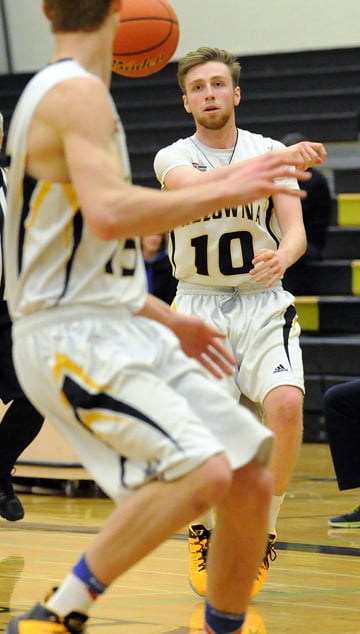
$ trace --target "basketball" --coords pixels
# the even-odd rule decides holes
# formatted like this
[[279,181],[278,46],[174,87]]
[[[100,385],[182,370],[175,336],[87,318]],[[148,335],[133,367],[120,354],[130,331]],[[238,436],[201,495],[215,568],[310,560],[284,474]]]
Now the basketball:
[[176,13],[167,0],[123,0],[119,28],[114,41],[112,71],[120,75],[137,78],[147,76],[159,71],[169,62],[177,47],[179,36],[179,25]]

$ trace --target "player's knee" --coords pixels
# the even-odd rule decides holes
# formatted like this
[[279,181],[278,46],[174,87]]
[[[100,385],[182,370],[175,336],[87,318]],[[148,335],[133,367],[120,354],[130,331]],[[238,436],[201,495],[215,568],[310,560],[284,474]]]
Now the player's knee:
[[269,393],[264,402],[265,409],[269,418],[273,420],[275,419],[279,422],[283,422],[289,425],[295,424],[296,425],[302,420],[303,400],[303,394],[300,389],[292,387],[284,386],[284,387],[276,389]]
[[253,458],[246,466],[235,471],[233,480],[239,482],[239,486],[246,491],[252,491],[258,494],[258,496],[266,502],[266,499],[270,499],[273,492],[273,477],[270,469],[261,462],[260,462],[258,458]]
[[201,474],[198,474],[197,481],[200,485],[197,490],[197,494],[193,496],[193,502],[196,507],[196,516],[200,515],[212,506],[216,505],[223,496],[227,493],[230,488],[232,480],[232,471],[225,454],[219,454],[212,457],[200,468]]
[[228,494],[224,499],[220,501],[219,508],[226,509],[227,512],[238,514],[239,504],[245,507],[248,505],[252,508],[256,508],[256,514],[264,518],[267,516],[273,490],[273,477],[268,467],[264,466],[256,457],[244,466],[236,470],[233,475],[232,485]]

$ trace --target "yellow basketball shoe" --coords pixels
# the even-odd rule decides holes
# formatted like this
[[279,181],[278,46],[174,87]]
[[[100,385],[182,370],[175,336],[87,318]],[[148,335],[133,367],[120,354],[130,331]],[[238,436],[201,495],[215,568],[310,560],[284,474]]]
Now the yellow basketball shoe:
[[5,630],[5,634],[85,634],[85,623],[87,619],[86,615],[79,612],[72,612],[64,617],[62,617],[55,612],[49,609],[44,605],[38,602],[27,614],[13,618],[8,624]]
[[201,524],[189,525],[189,535],[188,539],[189,553],[189,582],[194,592],[201,596],[205,596],[207,584],[206,561],[209,546],[211,531]]
[[261,589],[264,583],[269,567],[270,563],[276,559],[277,555],[275,548],[275,543],[278,535],[269,533],[268,538],[265,556],[261,564],[256,578],[252,589],[251,598],[255,597]]
[[242,630],[241,629],[242,634],[266,634],[266,629],[265,624],[262,618],[255,609],[251,606],[248,607],[246,618]]
[[191,614],[190,618],[189,627],[189,634],[203,634],[204,630],[204,611],[205,605],[203,601],[201,604],[198,604]]

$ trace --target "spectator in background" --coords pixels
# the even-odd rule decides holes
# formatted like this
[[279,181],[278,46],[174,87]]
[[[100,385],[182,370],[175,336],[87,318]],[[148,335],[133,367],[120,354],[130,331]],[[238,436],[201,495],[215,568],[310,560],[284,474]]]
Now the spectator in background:
[[[0,399],[6,404],[12,401],[0,422],[0,516],[10,521],[16,521],[22,519],[24,515],[24,510],[21,502],[14,492],[11,476],[16,460],[25,449],[29,445],[39,432],[43,422],[43,418],[25,396],[18,382],[12,360],[12,326],[6,302],[4,298],[4,283],[1,248],[0,243]],[[1,238],[6,209],[6,170],[0,167],[0,236]],[[0,112],[0,151],[2,146],[4,133],[3,124],[3,117]]]
[[[319,261],[323,259],[323,251],[326,244],[328,229],[331,219],[331,196],[328,182],[326,178],[319,169],[313,167],[309,169],[312,175],[312,179],[298,183],[301,189],[307,191],[307,197],[301,200],[303,213],[303,220],[305,228],[307,240],[307,246],[306,251],[302,257],[286,271],[283,280],[284,288],[296,295],[307,294],[306,289],[306,279],[308,275],[307,265],[314,261]],[[301,132],[288,133],[281,141],[284,145],[289,146],[306,140],[306,138]]]
[[177,284],[177,280],[173,277],[171,266],[168,255],[167,244],[167,234],[155,233],[143,237],[141,242],[147,277],[148,287],[148,292],[158,297],[170,305],[175,296]]
[[[329,443],[338,484],[339,490],[346,490],[360,487],[360,464],[359,457],[360,435],[360,379],[356,379],[333,386],[327,390],[324,396],[324,411]],[[349,512],[329,519],[329,525],[336,528],[360,528],[360,504]]]

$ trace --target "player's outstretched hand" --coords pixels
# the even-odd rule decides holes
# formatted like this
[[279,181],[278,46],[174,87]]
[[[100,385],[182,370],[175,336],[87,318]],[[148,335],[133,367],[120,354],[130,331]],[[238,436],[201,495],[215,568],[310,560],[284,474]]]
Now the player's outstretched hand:
[[174,315],[175,321],[172,323],[171,328],[179,338],[182,348],[188,356],[196,359],[217,378],[222,378],[227,375],[232,376],[234,369],[235,361],[232,355],[221,343],[221,339],[225,338],[225,335],[212,326],[206,323],[200,318],[177,313]]
[[306,192],[298,189],[291,189],[284,183],[278,180],[284,178],[294,178],[302,181],[311,178],[310,174],[304,171],[304,158],[300,154],[299,150],[294,150],[289,152],[290,147],[285,149],[266,153],[234,165],[227,175],[227,180],[229,195],[229,205],[247,204],[264,197],[285,193],[290,196],[298,198],[302,198],[306,196]]
[[299,169],[306,170],[315,165],[321,164],[326,160],[327,154],[326,150],[323,144],[318,142],[303,141],[286,148],[282,151],[288,156],[289,164],[295,164]]

